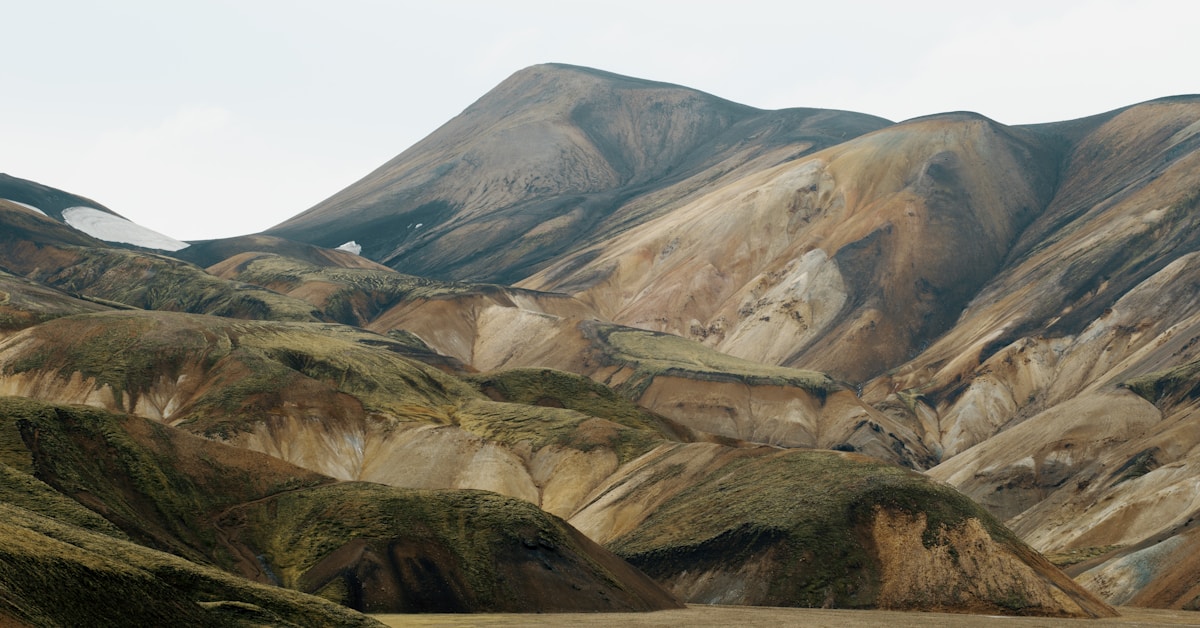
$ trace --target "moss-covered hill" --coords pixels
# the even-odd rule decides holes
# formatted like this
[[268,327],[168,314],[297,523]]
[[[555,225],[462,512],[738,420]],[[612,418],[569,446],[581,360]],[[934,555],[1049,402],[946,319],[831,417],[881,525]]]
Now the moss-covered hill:
[[[0,541],[0,568],[19,584],[13,608],[36,623],[68,623],[53,606],[88,581],[69,574],[94,568],[100,585],[158,596],[160,604],[122,611],[134,623],[156,622],[184,609],[196,614],[181,625],[205,625],[207,615],[186,604],[223,602],[213,612],[271,613],[297,625],[346,625],[324,601],[270,587],[266,588],[202,565],[215,565],[259,582],[312,591],[354,608],[381,611],[455,610],[647,610],[679,605],[655,583],[559,521],[525,502],[482,492],[413,491],[362,483],[340,484],[263,455],[202,439],[145,419],[82,407],[59,406],[18,398],[0,398],[0,467],[9,481],[0,495],[0,525],[18,529]],[[28,572],[44,562],[60,564],[63,581],[35,596],[24,591],[46,576]],[[38,554],[39,535],[50,536],[76,548],[50,544],[45,555]],[[121,610],[100,605],[100,615]]]
[[593,321],[586,321],[580,325],[584,333],[592,342],[597,361],[630,369],[633,373],[616,388],[630,398],[639,399],[656,376],[672,376],[707,381],[731,381],[753,386],[771,385],[800,388],[820,398],[840,387],[826,373],[767,365],[730,356],[694,341],[676,335]]
[[0,619],[38,626],[120,625],[237,626],[377,625],[372,620],[320,599],[279,588],[257,584],[211,566],[229,560],[219,549],[215,532],[206,522],[208,514],[223,505],[303,484],[328,480],[265,458],[237,467],[232,463],[246,454],[188,436],[142,419],[112,415],[95,409],[57,406],[20,398],[0,398],[0,582]]
[[[1045,615],[1108,616],[1113,611],[1080,588],[1025,545],[984,510],[953,489],[913,472],[858,455],[823,451],[783,450],[763,447],[728,450],[651,513],[635,528],[607,545],[690,602],[850,608],[889,608]],[[665,471],[683,472],[688,445],[681,445],[674,455],[662,456],[659,472],[642,474],[651,483]]]
[[324,320],[324,316],[309,304],[259,287],[218,278],[192,264],[157,254],[118,248],[102,243],[49,218],[0,202],[0,269],[74,296],[136,308],[201,313],[239,318],[305,321]]
[[398,417],[436,417],[435,409],[459,397],[479,397],[471,387],[433,368],[402,357],[408,346],[383,336],[340,325],[239,320],[163,312],[125,311],[100,313],[55,320],[27,330],[0,346],[4,373],[9,376],[46,374],[64,383],[78,373],[95,390],[108,389],[117,406],[132,410],[151,403],[168,420],[188,423],[193,429],[237,431],[243,423],[264,418],[271,409],[290,400],[309,405],[349,405]]
[[73,297],[62,292],[22,278],[0,271],[0,334],[23,329],[54,318],[75,314],[108,310],[110,306]]
[[229,626],[331,626],[362,627],[382,625],[368,617],[322,599],[286,589],[259,584],[182,558],[70,524],[0,501],[0,604],[0,623],[5,625],[64,626],[131,626],[135,625],[220,627]]
[[384,268],[348,268],[325,265],[270,253],[250,252],[232,256],[208,269],[214,276],[262,287],[306,302],[321,310],[332,320],[353,325],[365,326],[386,309],[403,300],[457,295],[480,290],[500,291],[499,286],[474,286],[469,284],[437,281],[400,273]]
[[[4,445],[2,462],[14,471],[27,473],[38,479],[24,499],[10,502],[46,515],[63,518],[70,523],[104,531],[115,527],[124,536],[147,547],[170,552],[194,561],[232,566],[238,558],[222,546],[209,518],[228,507],[281,492],[332,481],[328,478],[296,468],[276,459],[200,439],[160,423],[81,406],[62,406],[22,398],[0,397],[0,444]],[[76,508],[69,509],[44,488],[44,484],[105,519],[109,526],[98,525]]]
[[[224,318],[162,312],[129,311],[97,313],[54,320],[26,330],[0,344],[0,373],[12,379],[27,378],[30,393],[83,400],[168,421],[196,433],[225,439],[284,421],[315,423],[326,428],[367,427],[383,435],[400,423],[456,427],[486,440],[512,446],[527,442],[535,451],[552,444],[583,449],[611,447],[625,460],[648,449],[671,432],[668,424],[617,399],[610,390],[572,375],[548,373],[540,377],[543,387],[559,389],[564,400],[573,386],[597,397],[589,402],[556,407],[491,400],[469,383],[407,357],[409,344],[343,325],[232,320]],[[523,378],[518,375],[502,375],[481,381],[508,382]],[[592,429],[600,418],[605,429]]]
[[235,540],[261,553],[282,585],[321,595],[357,609],[379,612],[419,612],[642,611],[680,606],[678,602],[653,581],[603,549],[559,519],[547,515],[532,504],[483,491],[411,491],[364,483],[342,483],[311,490],[291,492],[227,511],[221,524],[237,530]]

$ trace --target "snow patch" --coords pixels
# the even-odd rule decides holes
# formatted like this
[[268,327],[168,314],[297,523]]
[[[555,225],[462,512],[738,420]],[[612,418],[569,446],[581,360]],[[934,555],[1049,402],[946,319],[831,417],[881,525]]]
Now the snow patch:
[[63,220],[70,226],[91,236],[104,241],[130,244],[144,248],[169,251],[175,251],[188,247],[187,243],[174,239],[115,215],[90,207],[73,207],[62,210]]
[[28,209],[33,211],[44,216],[46,216],[45,212],[35,206],[24,203],[10,199],[6,199],[0,198],[0,199]]
[[335,248],[335,250],[339,250],[349,252],[355,255],[361,255],[362,246],[355,241],[351,240]]

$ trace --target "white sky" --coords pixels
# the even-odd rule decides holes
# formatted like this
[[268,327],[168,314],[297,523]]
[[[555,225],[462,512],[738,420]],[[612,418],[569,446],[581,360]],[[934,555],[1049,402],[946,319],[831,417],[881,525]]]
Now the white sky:
[[90,197],[142,225],[183,240],[254,233],[297,214],[353,182],[437,128],[514,71],[539,62],[564,62],[696,88],[762,109],[796,106],[849,109],[897,120],[951,110],[974,110],[1008,124],[1056,121],[1089,115],[1161,96],[1200,92],[1200,2],[1189,0],[899,1],[574,1],[196,0],[0,0],[0,171]]

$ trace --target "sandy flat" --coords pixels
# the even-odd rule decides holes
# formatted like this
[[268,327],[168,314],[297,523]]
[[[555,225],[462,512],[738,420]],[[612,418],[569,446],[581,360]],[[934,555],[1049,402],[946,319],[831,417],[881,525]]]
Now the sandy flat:
[[474,614],[374,615],[375,618],[392,627],[429,626],[451,627],[536,626],[619,626],[623,628],[641,627],[770,626],[803,626],[807,628],[885,626],[889,628],[972,627],[1005,627],[1020,628],[1101,626],[1110,627],[1200,626],[1200,612],[1121,608],[1122,617],[1100,620],[1060,619],[882,611],[862,611],[693,605],[686,609],[648,613],[546,614]]

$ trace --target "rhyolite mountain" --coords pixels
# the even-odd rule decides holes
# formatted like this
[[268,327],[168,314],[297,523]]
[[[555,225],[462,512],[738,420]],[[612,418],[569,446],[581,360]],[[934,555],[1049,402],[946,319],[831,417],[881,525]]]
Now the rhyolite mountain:
[[[113,623],[151,620],[190,624],[250,623],[348,625],[366,620],[330,608],[314,596],[364,611],[455,611],[648,610],[678,606],[678,601],[943,610],[1098,617],[1113,613],[963,495],[914,471],[857,453],[767,446],[705,431],[633,404],[634,386],[616,390],[579,375],[543,368],[474,373],[471,365],[437,352],[411,331],[374,332],[333,320],[372,312],[346,304],[431,302],[558,303],[564,316],[580,306],[561,296],[485,285],[442,283],[355,264],[344,268],[270,254],[234,255],[226,272],[270,274],[279,293],[208,273],[190,264],[151,253],[107,248],[23,207],[0,202],[7,238],[2,257],[6,275],[0,382],[5,484],[6,536],[0,538],[0,570],[22,587],[9,594],[6,617],[19,622],[69,624],[80,620],[79,598]],[[723,381],[870,412],[821,373],[755,366],[677,337],[615,326],[596,330],[603,343],[641,380]],[[141,610],[101,602],[119,596],[162,598]],[[274,296],[257,307],[223,308],[255,290]],[[82,599],[76,589],[87,569],[104,574]],[[313,308],[311,317],[292,318],[292,301]],[[57,576],[55,588],[38,587],[47,572]]]
[[[149,454],[117,491],[77,465],[56,476],[51,448],[19,477],[54,504],[33,512],[88,531],[114,525],[131,542],[359,608],[436,597],[410,569],[420,563],[462,609],[494,608],[501,597],[538,610],[546,583],[528,572],[572,539],[574,556],[608,574],[610,608],[659,608],[682,601],[1107,616],[1113,604],[1200,608],[1194,547],[1200,441],[1193,432],[1200,387],[1200,230],[1200,96],[1165,98],[1074,121],[1010,127],[974,113],[947,113],[896,123],[863,114],[807,109],[761,111],[681,87],[559,64],[521,70],[440,129],[351,187],[265,233],[193,244],[165,256],[149,247],[114,248],[20,202],[0,204],[0,392],[44,403],[103,408],[104,434],[151,429],[160,439],[225,447],[203,455],[242,470],[266,456],[309,485],[273,492],[204,497],[220,468],[199,477],[179,459]],[[481,503],[480,488],[518,501],[487,501],[503,520],[528,521],[514,502],[540,507],[560,536],[493,536],[488,553],[455,508]],[[442,542],[423,553],[377,507],[382,501],[412,513]],[[471,579],[479,566],[529,577],[507,598]],[[168,513],[182,494],[207,507],[208,518],[174,530]],[[21,406],[11,412],[76,425],[79,406]],[[92,451],[88,430],[56,428],[64,451]],[[549,598],[585,610],[577,582]],[[37,432],[18,416],[19,460]],[[268,607],[225,591],[205,600]],[[338,510],[359,513],[370,533],[336,517]],[[161,482],[146,482],[145,468],[168,467]],[[45,534],[23,514],[23,534]],[[363,255],[332,248],[354,241]],[[395,577],[362,580],[386,567]]]
[[362,246],[363,255],[398,270],[427,277],[513,283],[579,246],[641,223],[672,204],[723,183],[888,125],[887,120],[857,113],[810,109],[762,111],[686,88],[565,65],[541,65],[516,73],[432,134],[347,189],[265,233],[333,248],[352,240]]

